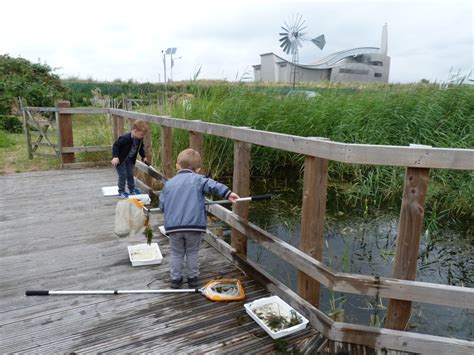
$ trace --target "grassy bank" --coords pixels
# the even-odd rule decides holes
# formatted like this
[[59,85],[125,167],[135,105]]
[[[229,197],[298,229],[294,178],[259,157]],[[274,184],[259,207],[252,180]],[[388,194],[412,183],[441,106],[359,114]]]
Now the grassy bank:
[[[196,83],[186,88],[194,97],[190,105],[179,101],[167,110],[170,116],[240,126],[246,126],[257,129],[303,136],[327,137],[334,141],[363,144],[384,144],[406,146],[411,143],[429,145],[435,147],[474,148],[474,141],[471,130],[474,125],[474,88],[469,86],[453,87],[443,90],[433,85],[386,85],[361,87],[327,86],[304,87],[319,94],[314,98],[308,98],[304,95],[285,95],[286,89],[280,86],[236,85],[226,84],[202,87]],[[330,162],[331,194],[339,199],[339,205],[362,207],[366,211],[379,205],[400,203],[404,171],[400,168],[346,164]],[[427,224],[448,218],[463,219],[472,219],[474,202],[474,176],[472,172],[442,170],[432,170],[430,174],[430,183],[427,202],[428,209]],[[254,145],[252,149],[252,175],[268,176],[278,169],[302,169],[303,156]],[[204,151],[206,168],[210,175],[217,177],[231,173],[233,147],[231,141],[206,135]],[[186,132],[175,130],[175,153],[187,146],[188,138]],[[156,108],[148,108],[149,113],[162,113]],[[155,137],[159,139],[159,131],[155,130]]]

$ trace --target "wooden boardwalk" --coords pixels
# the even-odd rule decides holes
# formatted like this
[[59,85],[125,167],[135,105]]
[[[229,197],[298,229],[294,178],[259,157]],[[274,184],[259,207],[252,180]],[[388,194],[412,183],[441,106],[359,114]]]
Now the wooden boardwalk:
[[28,289],[152,289],[169,288],[168,264],[169,250],[167,238],[158,233],[159,215],[153,216],[152,225],[164,257],[162,265],[132,267],[128,258],[127,245],[145,242],[143,236],[125,239],[118,239],[113,233],[116,198],[102,198],[101,187],[117,184],[114,169],[97,169],[46,171],[0,176],[2,191],[0,198],[0,270],[0,353],[138,353],[142,352],[169,353],[184,352],[213,353],[271,353],[279,346],[302,353],[316,350],[326,341],[311,327],[279,342],[273,341],[245,312],[243,303],[268,295],[267,291],[246,276],[213,248],[204,242],[200,255],[201,281],[224,277],[239,277],[244,285],[247,298],[244,302],[214,303],[197,294],[25,297],[24,292]]

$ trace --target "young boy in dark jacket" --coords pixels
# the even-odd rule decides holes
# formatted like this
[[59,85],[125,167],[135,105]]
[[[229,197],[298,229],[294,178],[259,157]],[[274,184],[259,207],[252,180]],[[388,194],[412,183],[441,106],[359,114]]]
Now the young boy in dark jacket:
[[169,238],[171,253],[170,268],[171,288],[180,288],[183,281],[183,261],[186,256],[187,274],[187,280],[189,287],[194,288],[198,286],[199,267],[198,254],[202,236],[206,232],[207,224],[207,216],[205,208],[205,193],[213,194],[227,199],[233,202],[240,197],[232,192],[227,186],[197,173],[201,170],[202,161],[199,153],[192,149],[186,149],[178,155],[176,167],[177,175],[167,181],[160,195],[160,208],[164,213],[164,226]]
[[147,129],[146,121],[140,120],[136,120],[134,123],[133,128],[131,132],[119,137],[117,141],[113,145],[113,158],[111,161],[112,165],[116,167],[118,175],[118,192],[120,198],[127,198],[129,194],[125,190],[125,181],[127,183],[130,194],[140,194],[140,190],[135,187],[133,171],[138,153],[142,157],[142,161],[146,163],[148,162],[146,157],[143,143],[143,139]]

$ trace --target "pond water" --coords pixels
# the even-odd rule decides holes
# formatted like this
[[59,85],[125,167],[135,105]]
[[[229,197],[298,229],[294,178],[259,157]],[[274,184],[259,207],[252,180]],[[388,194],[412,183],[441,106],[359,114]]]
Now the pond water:
[[[329,200],[325,226],[325,244],[323,258],[324,263],[337,271],[367,275],[391,277],[394,257],[398,222],[399,207],[370,212],[368,216],[358,210],[340,211]],[[424,231],[421,241],[416,280],[420,281],[459,286],[474,287],[474,241],[461,232],[456,232],[454,226],[447,226],[433,235]],[[296,177],[281,176],[270,179],[253,179],[251,195],[277,191],[277,198],[270,201],[255,202],[251,205],[249,220],[292,245],[298,247],[300,232],[302,188]],[[409,323],[410,331],[422,333],[470,340],[474,339],[474,310],[419,303],[413,303],[412,316]],[[344,310],[344,321],[364,325],[382,326],[388,300],[335,292],[321,287],[321,309],[326,313],[336,312],[340,309]],[[249,240],[248,257],[260,264],[273,275],[292,289],[296,290],[296,269],[285,261],[254,242]]]

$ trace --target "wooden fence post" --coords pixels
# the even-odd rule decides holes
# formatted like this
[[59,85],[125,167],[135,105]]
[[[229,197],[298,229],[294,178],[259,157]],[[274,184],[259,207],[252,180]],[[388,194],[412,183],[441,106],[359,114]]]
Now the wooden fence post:
[[[311,156],[305,156],[302,208],[301,233],[299,249],[317,260],[322,261],[324,242],[324,231],[327,191],[328,167],[328,160]],[[297,289],[299,295],[312,304],[319,308],[320,298],[320,284],[302,271],[298,271],[297,278]]]
[[113,135],[114,141],[118,139],[118,137],[124,134],[124,118],[116,115],[112,115],[112,119]]
[[[396,250],[393,277],[396,278],[410,280],[415,280],[416,276],[419,247],[422,230],[424,213],[424,203],[428,185],[429,173],[429,169],[425,168],[416,168],[408,167],[406,170],[403,197],[401,208],[396,245]],[[384,327],[399,330],[405,330],[411,315],[411,301],[406,301],[390,299]]]
[[172,145],[172,127],[160,126],[161,130],[161,156],[163,173],[166,178],[171,178],[173,175],[174,167],[173,169]]
[[[143,142],[145,150],[145,155],[147,158],[148,162],[150,165],[153,163],[152,154],[152,142],[151,133],[152,125],[148,122],[146,122],[147,129],[143,139]],[[149,175],[145,173],[145,183],[150,187],[152,187],[154,179]]]
[[[203,149],[203,134],[198,132],[190,131],[189,132],[189,140],[190,140],[189,144],[190,148],[194,149],[195,150],[199,153],[204,164]],[[205,175],[206,174],[204,168],[205,167],[202,167],[200,173],[201,174]]]
[[[73,139],[72,118],[72,114],[67,114],[59,113],[59,124],[60,140],[61,152],[64,147],[74,147]],[[62,164],[74,163],[75,159],[74,153],[62,153]],[[60,101],[56,103],[58,108],[70,108],[70,101]]]
[[[250,178],[251,148],[251,144],[249,143],[238,141],[234,141],[234,154],[233,177],[233,191],[243,197],[249,196],[250,190]],[[237,252],[243,256],[247,257],[247,237],[235,229],[232,229],[231,236],[231,246],[236,249]],[[248,216],[249,205],[247,201],[233,205],[233,212],[240,216],[242,218],[246,220]]]

